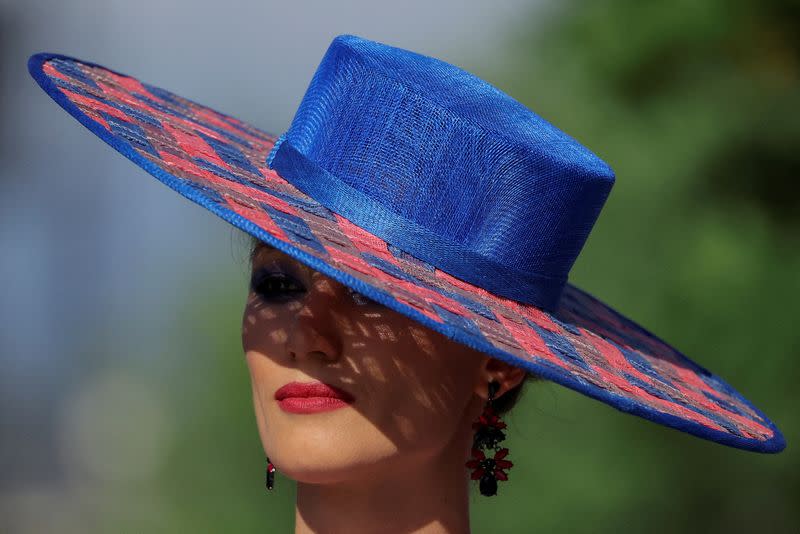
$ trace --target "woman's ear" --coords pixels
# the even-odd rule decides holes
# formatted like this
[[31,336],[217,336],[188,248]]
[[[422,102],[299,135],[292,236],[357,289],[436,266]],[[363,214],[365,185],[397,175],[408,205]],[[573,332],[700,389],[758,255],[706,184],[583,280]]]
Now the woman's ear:
[[494,398],[499,398],[508,391],[514,388],[522,382],[526,375],[526,371],[519,367],[512,365],[493,357],[489,357],[485,361],[479,372],[479,378],[478,382],[475,386],[475,393],[484,400],[488,399],[488,383],[493,380],[499,382],[500,386]]

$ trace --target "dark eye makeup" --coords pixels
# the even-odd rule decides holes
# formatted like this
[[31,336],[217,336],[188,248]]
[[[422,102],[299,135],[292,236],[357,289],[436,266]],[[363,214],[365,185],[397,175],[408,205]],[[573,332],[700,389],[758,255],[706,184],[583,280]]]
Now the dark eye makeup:
[[[270,302],[276,302],[287,301],[307,291],[300,282],[294,277],[286,273],[279,271],[265,269],[256,270],[252,275],[250,285],[250,290],[258,295],[263,301]],[[379,305],[379,303],[352,289],[353,288],[347,287],[349,293],[356,304],[361,306],[372,305]]]
[[279,301],[288,300],[294,296],[306,291],[299,282],[292,276],[282,272],[263,269],[257,271],[252,275],[251,280],[250,289],[258,295],[263,301]]

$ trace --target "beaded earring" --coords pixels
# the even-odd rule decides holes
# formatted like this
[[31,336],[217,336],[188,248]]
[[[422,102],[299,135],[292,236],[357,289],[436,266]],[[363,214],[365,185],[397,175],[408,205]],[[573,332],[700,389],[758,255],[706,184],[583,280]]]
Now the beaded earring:
[[266,486],[267,490],[272,490],[274,486],[274,476],[276,470],[274,466],[270,461],[268,456],[267,458],[266,477]]
[[[465,463],[466,467],[472,469],[471,480],[479,480],[479,488],[482,495],[491,497],[497,493],[497,480],[507,481],[508,477],[504,470],[512,467],[513,463],[505,459],[509,452],[507,448],[502,448],[498,445],[507,437],[503,431],[506,425],[494,411],[494,396],[499,389],[500,385],[497,381],[490,381],[488,387],[488,397],[483,412],[472,426],[475,431],[472,448],[472,458]],[[492,457],[488,457],[481,449],[491,449],[495,451]]]

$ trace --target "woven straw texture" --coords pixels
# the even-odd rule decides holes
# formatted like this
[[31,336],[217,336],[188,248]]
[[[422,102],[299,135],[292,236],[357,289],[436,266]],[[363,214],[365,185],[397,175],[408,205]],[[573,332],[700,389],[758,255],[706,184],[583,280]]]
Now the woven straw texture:
[[266,166],[265,161],[277,138],[241,121],[104,67],[59,55],[40,54],[30,59],[29,70],[45,91],[87,128],[168,186],[236,226],[377,301],[449,337],[627,412],[721,444],[761,452],[777,452],[786,446],[782,435],[771,421],[730,386],[657,337],[578,288],[568,283],[553,314],[491,293],[460,280],[392,246],[316,202]]

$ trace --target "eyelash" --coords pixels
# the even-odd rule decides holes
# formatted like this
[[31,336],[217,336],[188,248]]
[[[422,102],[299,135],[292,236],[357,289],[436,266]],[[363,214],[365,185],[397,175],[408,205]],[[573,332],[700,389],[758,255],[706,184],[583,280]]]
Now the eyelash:
[[[255,292],[262,300],[269,301],[288,300],[290,294],[305,292],[296,282],[294,278],[283,273],[277,272],[259,272],[252,277],[251,284],[251,290]],[[295,289],[287,290],[287,286],[294,286]]]
[[[251,290],[257,294],[262,300],[273,302],[289,300],[292,294],[305,292],[305,290],[293,277],[281,272],[259,272],[254,275],[251,280]],[[349,293],[357,305],[377,305],[377,302],[356,291],[351,288],[347,287]],[[287,286],[293,288],[287,290]]]

